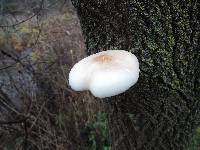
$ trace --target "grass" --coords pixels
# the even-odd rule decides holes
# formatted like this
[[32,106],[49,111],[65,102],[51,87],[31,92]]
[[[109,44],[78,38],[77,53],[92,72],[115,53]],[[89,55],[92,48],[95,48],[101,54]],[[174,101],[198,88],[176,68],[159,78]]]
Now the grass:
[[85,133],[87,134],[88,142],[88,150],[111,150],[111,148],[108,141],[109,141],[108,136],[109,138],[108,134],[107,119],[107,114],[103,112],[98,112],[96,118],[96,120],[87,124],[86,125],[83,131],[83,133]]
[[189,146],[188,150],[200,150],[200,128],[199,126],[196,130],[196,131],[192,139],[191,145]]
[[[23,93],[21,97],[22,105],[22,109],[15,114],[11,111],[9,116],[4,119],[1,116],[6,116],[0,111],[0,118],[4,121],[17,120],[21,117],[28,116],[28,118],[24,123],[20,123],[0,125],[0,150],[9,150],[16,149],[20,150],[24,149],[31,150],[31,149],[38,150],[44,149],[63,150],[68,149],[85,150],[89,147],[92,140],[92,131],[88,134],[89,142],[85,143],[84,139],[80,135],[81,130],[90,122],[93,122],[97,113],[102,110],[98,100],[97,102],[96,100],[86,92],[74,92],[68,85],[68,73],[73,64],[85,56],[85,47],[80,25],[77,16],[68,10],[54,12],[34,23],[34,19],[21,24],[14,29],[9,29],[5,31],[0,29],[0,47],[13,56],[17,55],[21,58],[25,52],[29,56],[19,61],[24,65],[19,66],[14,64],[12,68],[13,70],[17,70],[21,69],[20,72],[28,72],[33,75],[33,81],[37,88],[35,92],[30,85],[30,93],[28,88],[21,88],[14,86],[13,91],[22,91],[19,95]],[[24,83],[16,81],[16,77],[15,74],[8,74],[13,81],[12,85],[17,83],[22,87]],[[31,71],[27,71],[26,68],[31,68]],[[93,141],[97,144],[99,140]]]

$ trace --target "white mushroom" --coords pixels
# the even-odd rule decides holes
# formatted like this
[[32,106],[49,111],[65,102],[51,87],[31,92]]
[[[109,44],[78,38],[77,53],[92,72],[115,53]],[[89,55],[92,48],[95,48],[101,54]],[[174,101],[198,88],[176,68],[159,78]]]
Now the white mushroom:
[[137,82],[139,75],[139,64],[138,60],[135,55],[129,52],[122,50],[108,50],[106,51],[100,52],[89,56],[83,59],[74,65],[69,74],[69,84],[73,90],[78,91],[90,90],[93,95],[97,97],[102,98],[113,96],[122,93],[128,89]]

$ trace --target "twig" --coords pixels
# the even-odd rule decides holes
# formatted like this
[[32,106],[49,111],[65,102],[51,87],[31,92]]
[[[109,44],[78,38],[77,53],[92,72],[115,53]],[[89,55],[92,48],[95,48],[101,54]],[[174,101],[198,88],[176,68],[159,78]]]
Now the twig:
[[23,23],[31,19],[36,16],[37,16],[37,15],[39,12],[38,13],[33,15],[30,17],[26,19],[11,25],[0,25],[1,28],[12,27],[14,27]]
[[4,121],[0,120],[0,125],[6,125],[19,124],[24,122],[30,117],[25,117],[25,118],[17,120],[11,121]]

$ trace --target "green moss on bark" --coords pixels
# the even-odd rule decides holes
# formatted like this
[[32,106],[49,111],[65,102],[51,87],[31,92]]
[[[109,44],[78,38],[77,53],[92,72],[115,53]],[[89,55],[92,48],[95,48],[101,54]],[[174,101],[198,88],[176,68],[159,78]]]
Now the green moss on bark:
[[[111,140],[113,149],[136,149],[140,150],[151,149],[168,149],[173,150],[184,149],[188,144],[192,133],[199,122],[199,84],[199,41],[200,37],[199,35],[200,21],[197,16],[200,15],[200,3],[196,1],[188,1],[190,0],[178,1],[135,1],[124,0],[118,1],[94,0],[90,1],[86,0],[71,0],[77,9],[81,22],[86,41],[87,49],[89,54],[109,49],[124,49],[132,52],[138,56],[141,72],[138,84],[124,94],[117,97],[118,104],[117,105],[119,109],[110,114],[110,118],[113,122],[111,127],[117,133],[111,133]],[[135,115],[135,120],[121,119],[120,123],[116,120],[121,112],[125,119],[126,113],[131,113]],[[118,126],[124,128],[124,133],[115,127]]]

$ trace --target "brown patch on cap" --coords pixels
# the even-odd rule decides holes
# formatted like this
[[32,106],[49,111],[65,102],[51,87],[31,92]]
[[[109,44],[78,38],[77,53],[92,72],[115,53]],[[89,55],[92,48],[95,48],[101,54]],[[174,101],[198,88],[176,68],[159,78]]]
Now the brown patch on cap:
[[112,56],[104,54],[99,56],[98,56],[94,58],[94,61],[102,63],[107,63],[112,61]]

